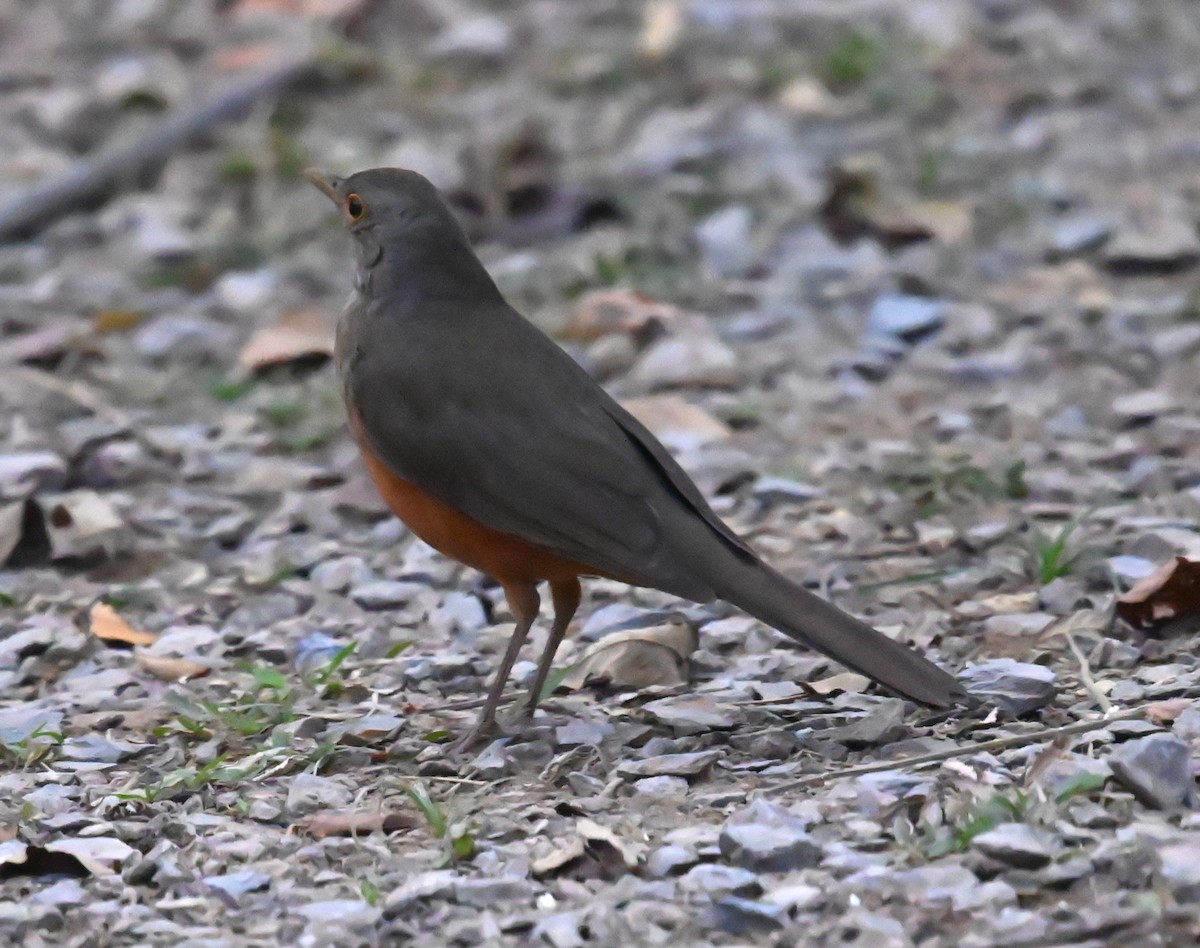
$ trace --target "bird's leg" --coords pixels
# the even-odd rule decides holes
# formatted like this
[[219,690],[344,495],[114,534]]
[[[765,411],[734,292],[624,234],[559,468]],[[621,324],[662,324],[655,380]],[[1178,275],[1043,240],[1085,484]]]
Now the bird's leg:
[[523,711],[525,717],[530,718],[539,703],[555,654],[580,603],[581,597],[581,588],[578,578],[573,577],[567,580],[551,581],[550,586],[554,610],[554,620],[544,649],[539,661],[536,675]]
[[516,621],[516,625],[509,642],[503,659],[475,724],[468,733],[453,746],[452,752],[461,753],[471,749],[488,736],[495,726],[496,713],[512,668],[520,651],[539,612],[540,596],[533,584],[503,586],[509,607]]

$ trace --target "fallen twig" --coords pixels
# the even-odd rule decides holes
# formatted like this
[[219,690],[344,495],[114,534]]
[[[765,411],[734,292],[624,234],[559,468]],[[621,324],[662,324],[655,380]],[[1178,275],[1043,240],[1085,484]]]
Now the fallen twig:
[[37,186],[23,196],[0,208],[0,241],[12,241],[29,237],[65,215],[133,185],[166,162],[173,153],[188,145],[217,125],[245,115],[259,99],[281,91],[311,73],[318,61],[310,54],[302,58],[284,63],[189,111],[169,115],[146,135],[133,142],[114,146],[93,157],[81,160],[62,174]]
[[911,770],[978,753],[999,751],[1052,740],[1057,737],[1097,730],[1112,722],[1143,717],[1152,703],[1116,712],[1095,720],[1076,722],[1023,735],[1017,735],[964,745],[947,750],[913,757],[862,765],[808,776],[778,786],[761,789],[763,793],[776,793],[816,786],[838,779],[892,770]]

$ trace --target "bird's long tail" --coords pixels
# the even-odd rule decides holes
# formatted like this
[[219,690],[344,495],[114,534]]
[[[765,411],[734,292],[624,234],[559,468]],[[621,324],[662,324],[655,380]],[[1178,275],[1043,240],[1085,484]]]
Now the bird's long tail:
[[909,699],[936,707],[947,707],[964,702],[965,692],[957,680],[909,647],[893,640],[798,585],[767,565],[731,554],[717,574],[708,576],[718,597],[736,606],[801,643],[817,650]]

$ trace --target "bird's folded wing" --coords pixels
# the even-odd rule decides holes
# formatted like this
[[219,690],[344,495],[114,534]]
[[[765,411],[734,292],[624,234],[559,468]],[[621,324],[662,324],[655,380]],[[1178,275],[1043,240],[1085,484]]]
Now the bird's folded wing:
[[[426,372],[403,371],[396,361],[365,353],[354,369],[350,383],[359,423],[371,449],[396,475],[487,526],[515,536],[608,575],[704,600],[712,593],[673,556],[656,505],[692,501],[669,495],[671,478],[654,455],[620,421],[624,414],[567,355],[530,327],[528,335],[515,323],[522,344],[534,348],[520,359],[484,361],[479,339],[451,365],[425,366]],[[699,491],[678,471],[701,505]]]

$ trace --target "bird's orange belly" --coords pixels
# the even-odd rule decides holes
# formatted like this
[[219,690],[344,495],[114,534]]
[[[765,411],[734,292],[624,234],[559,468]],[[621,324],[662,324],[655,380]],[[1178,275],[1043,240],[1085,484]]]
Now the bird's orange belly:
[[520,582],[558,581],[586,574],[596,575],[596,571],[516,537],[486,526],[394,474],[368,447],[361,445],[363,459],[375,485],[388,506],[416,535],[443,554],[490,575],[501,583]]

